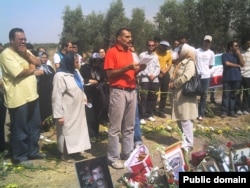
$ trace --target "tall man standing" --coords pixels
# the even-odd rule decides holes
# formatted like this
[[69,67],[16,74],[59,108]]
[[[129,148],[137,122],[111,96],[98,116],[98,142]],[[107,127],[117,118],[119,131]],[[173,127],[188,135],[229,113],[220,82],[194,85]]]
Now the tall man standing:
[[[109,122],[110,122],[108,134],[108,143],[107,154],[108,160],[111,166],[116,169],[120,169],[124,168],[124,166],[120,159],[127,159],[134,148],[134,131],[136,108],[137,101],[136,82],[136,73],[141,70],[140,65],[136,62],[133,61],[132,54],[128,47],[131,46],[132,40],[131,31],[126,28],[120,28],[116,34],[116,44],[111,48],[107,51],[104,65],[110,85],[109,112]],[[121,155],[120,157],[119,136],[120,132],[122,134],[121,149]]]
[[36,68],[36,65],[40,65],[40,60],[27,50],[26,45],[26,37],[22,28],[12,28],[9,33],[10,46],[3,51],[0,56],[0,63],[2,70],[5,93],[4,97],[5,105],[8,109],[10,115],[11,127],[11,132],[10,139],[12,159],[14,163],[19,163],[24,164],[31,163],[28,159],[36,159],[45,158],[44,154],[39,153],[39,147],[38,143],[40,135],[41,121],[39,107],[37,88],[37,81],[34,72]]
[[223,74],[223,79],[222,77],[223,83],[222,106],[222,112],[221,117],[223,118],[227,115],[229,115],[233,117],[237,117],[237,113],[236,115],[234,111],[235,110],[236,98],[236,91],[240,89],[242,77],[241,76],[241,67],[243,67],[245,63],[240,51],[239,46],[237,41],[230,41],[227,45],[227,52],[223,54],[222,53]]
[[196,48],[195,55],[196,65],[198,72],[201,76],[201,81],[203,89],[203,93],[201,94],[199,103],[198,108],[198,120],[201,121],[203,120],[205,113],[206,106],[207,92],[210,85],[210,70],[208,69],[211,69],[215,62],[215,55],[214,53],[210,48],[212,40],[212,36],[208,35],[207,34],[204,38],[202,47],[197,49]]

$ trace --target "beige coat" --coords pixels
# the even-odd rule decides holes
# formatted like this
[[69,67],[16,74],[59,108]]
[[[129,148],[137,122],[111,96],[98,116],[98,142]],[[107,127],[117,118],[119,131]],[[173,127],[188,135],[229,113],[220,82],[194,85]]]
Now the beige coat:
[[53,110],[53,114],[54,118],[59,118],[64,117],[64,125],[60,125],[56,123],[57,139],[58,151],[63,152],[64,141],[66,144],[67,150],[69,154],[73,153],[82,152],[91,148],[86,118],[85,112],[85,108],[86,96],[85,94],[77,85],[72,74],[63,72],[59,72],[55,74],[53,82],[52,104]]
[[183,88],[184,84],[185,83],[194,75],[195,71],[195,65],[193,60],[185,59],[180,62],[180,64],[181,65],[175,66],[179,68],[174,69],[170,72],[171,78],[173,82],[175,87],[172,91],[171,100],[172,112],[171,116],[173,121],[174,120],[192,120],[197,118],[198,114],[198,109],[197,98],[196,96],[190,97],[184,96],[182,93]]

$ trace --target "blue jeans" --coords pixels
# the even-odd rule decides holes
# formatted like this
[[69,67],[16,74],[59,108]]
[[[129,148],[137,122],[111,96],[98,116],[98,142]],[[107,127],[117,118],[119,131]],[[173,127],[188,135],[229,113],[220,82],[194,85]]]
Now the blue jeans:
[[138,107],[139,105],[137,102],[136,109],[135,121],[134,132],[134,144],[137,145],[137,144],[140,145],[142,144],[141,133],[140,122],[139,111]]
[[241,81],[224,81],[223,83],[223,87],[222,104],[222,114],[229,114],[231,115],[235,113],[236,97],[236,91],[240,88],[241,84]]
[[4,128],[6,116],[6,107],[4,105],[4,99],[2,95],[0,95],[0,152],[3,151],[4,151],[5,147],[5,133]]
[[201,83],[203,88],[203,92],[200,97],[200,101],[198,107],[198,117],[200,116],[204,117],[205,113],[206,106],[206,102],[208,91],[208,90],[210,83],[210,78],[204,78],[206,79],[201,79]]
[[39,152],[39,147],[38,142],[40,137],[41,123],[40,113],[39,108],[39,104],[38,100],[34,100],[36,101],[29,102],[21,106],[16,108],[11,108],[7,110],[9,110],[11,125],[11,134],[10,138],[12,157],[13,162],[19,162],[23,161],[28,160],[28,157],[36,156]]

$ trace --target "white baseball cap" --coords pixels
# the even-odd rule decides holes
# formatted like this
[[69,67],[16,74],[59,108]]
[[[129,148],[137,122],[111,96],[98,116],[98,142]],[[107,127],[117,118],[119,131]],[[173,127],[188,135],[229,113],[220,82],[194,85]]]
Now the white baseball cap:
[[204,42],[206,40],[210,40],[208,41],[212,42],[212,36],[208,35],[207,34],[204,38]]

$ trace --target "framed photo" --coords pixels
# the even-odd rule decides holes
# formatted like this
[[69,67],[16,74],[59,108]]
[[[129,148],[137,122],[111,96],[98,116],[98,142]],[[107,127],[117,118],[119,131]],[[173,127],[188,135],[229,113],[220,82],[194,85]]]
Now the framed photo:
[[248,166],[248,170],[249,170],[249,166],[248,163],[250,160],[250,148],[245,146],[242,147],[242,145],[240,146],[235,146],[235,148],[234,149],[230,151],[230,159],[232,166],[233,171],[239,171],[241,166]]
[[166,147],[165,154],[162,156],[163,160],[164,167],[167,172],[167,174],[165,175],[169,176],[170,174],[173,175],[175,180],[179,180],[179,172],[183,172],[185,171],[184,167],[185,163],[185,161],[183,153],[181,146],[183,144],[180,142],[178,142],[170,146]]
[[103,157],[95,158],[78,162],[75,163],[75,168],[79,183],[79,187],[82,188],[89,188],[98,187],[109,188],[113,188],[113,185],[110,173],[106,156],[101,156]]
[[238,172],[250,172],[250,166],[246,164],[237,164],[233,167],[235,167],[235,171]]
[[211,159],[207,161],[202,163],[203,168],[205,172],[220,172],[220,171],[215,161],[216,160]]

